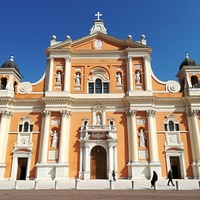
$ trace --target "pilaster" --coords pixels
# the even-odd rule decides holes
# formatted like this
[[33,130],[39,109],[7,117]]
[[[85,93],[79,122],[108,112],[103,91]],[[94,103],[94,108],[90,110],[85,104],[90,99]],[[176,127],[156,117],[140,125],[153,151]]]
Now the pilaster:
[[128,75],[127,78],[127,82],[128,90],[131,91],[133,90],[133,77],[132,73],[133,75],[132,68],[132,56],[128,56],[127,59],[128,63],[127,64],[127,71]]
[[196,162],[200,164],[200,142],[199,129],[197,117],[199,112],[199,110],[191,110],[193,126],[193,130],[195,145],[196,158]]
[[158,176],[161,176],[161,168],[158,157],[158,145],[156,129],[155,117],[156,111],[153,109],[149,109],[151,110],[147,110],[148,124],[149,141],[150,149],[150,173],[152,177],[152,172],[155,171],[158,173]]
[[71,55],[67,55],[65,58],[65,67],[64,82],[64,91],[69,92],[70,92],[70,88],[71,76]]
[[6,165],[5,161],[5,157],[7,148],[7,144],[9,128],[10,124],[10,119],[12,115],[12,112],[6,111],[2,111],[0,114],[1,114],[1,118],[0,135],[0,179],[3,179]]
[[62,118],[61,129],[60,139],[59,152],[59,162],[63,162],[66,163],[66,162],[68,163],[69,142],[70,126],[70,121],[71,111],[66,110],[62,110],[64,111],[61,111]]
[[48,86],[47,91],[52,91],[53,76],[53,72],[54,62],[54,57],[51,56],[48,58],[49,60],[48,64],[49,62],[49,68],[48,73],[49,71],[48,78]]
[[39,161],[40,163],[44,163],[47,162],[48,145],[49,138],[49,134],[50,120],[51,112],[50,110],[46,110],[42,112],[43,120],[43,129],[41,135],[42,135],[41,139],[40,148],[40,156]]
[[145,56],[143,57],[144,61],[144,72],[145,86],[145,90],[150,91],[152,91],[151,75],[150,64],[150,56],[148,55],[149,56]]

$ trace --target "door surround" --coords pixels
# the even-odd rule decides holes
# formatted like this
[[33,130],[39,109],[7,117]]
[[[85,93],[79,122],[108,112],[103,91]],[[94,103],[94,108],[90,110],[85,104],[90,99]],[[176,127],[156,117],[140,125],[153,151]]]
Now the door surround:
[[26,176],[25,180],[29,180],[30,176],[29,178],[30,174],[30,170],[31,160],[32,152],[28,151],[23,152],[19,151],[21,152],[15,151],[17,152],[13,152],[13,155],[12,166],[10,180],[16,180],[17,178],[18,163],[18,159],[21,158],[27,158],[27,165],[26,172]]
[[170,156],[171,157],[177,157],[179,158],[180,172],[181,179],[185,179],[186,177],[186,171],[185,164],[184,151],[182,150],[167,150],[166,153],[167,170],[167,173],[171,168]]
[[91,149],[90,160],[90,175],[90,179],[106,179],[107,177],[107,153],[104,147],[100,146],[101,145],[96,145]]
[[117,140],[113,139],[107,140],[98,140],[100,141],[93,140],[89,140],[85,141],[85,140],[80,141],[80,155],[79,160],[80,158],[79,174],[79,178],[83,180],[88,180],[90,179],[91,169],[91,150],[96,146],[100,146],[105,149],[106,153],[106,157],[107,173],[107,179],[111,179],[112,175],[111,175],[113,170],[115,170],[117,177]]

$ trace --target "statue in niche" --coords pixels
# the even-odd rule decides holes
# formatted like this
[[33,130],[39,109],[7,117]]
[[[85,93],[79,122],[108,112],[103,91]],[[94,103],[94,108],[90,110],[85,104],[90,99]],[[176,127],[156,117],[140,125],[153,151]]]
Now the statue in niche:
[[97,115],[96,120],[96,125],[103,125],[101,123],[101,119],[100,115]]
[[75,83],[76,85],[80,85],[81,75],[80,73],[76,73],[75,78]]
[[122,78],[120,73],[118,73],[116,74],[117,80],[117,85],[121,85],[122,83]]
[[61,73],[59,71],[56,75],[56,83],[61,84],[61,78],[62,80],[61,76]]
[[140,129],[138,136],[140,137],[140,147],[146,147],[146,137],[144,132],[143,129]]
[[57,147],[58,145],[58,134],[56,130],[53,130],[55,131],[51,134],[52,138],[52,142],[51,147]]
[[141,82],[140,83],[141,76],[140,78],[141,74],[139,70],[136,74],[136,84],[140,84]]

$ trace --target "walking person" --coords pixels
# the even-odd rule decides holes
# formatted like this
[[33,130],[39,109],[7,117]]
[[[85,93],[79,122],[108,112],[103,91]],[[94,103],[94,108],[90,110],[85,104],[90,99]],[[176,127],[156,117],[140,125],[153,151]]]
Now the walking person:
[[153,172],[153,176],[151,180],[151,187],[155,187],[155,183],[158,179],[158,176],[156,172],[154,170]]
[[112,174],[113,180],[116,181],[115,176],[115,171],[113,169]]
[[169,187],[170,181],[172,185],[175,186],[172,180],[173,178],[173,174],[171,168],[168,173],[167,179],[168,177],[168,182],[167,184]]

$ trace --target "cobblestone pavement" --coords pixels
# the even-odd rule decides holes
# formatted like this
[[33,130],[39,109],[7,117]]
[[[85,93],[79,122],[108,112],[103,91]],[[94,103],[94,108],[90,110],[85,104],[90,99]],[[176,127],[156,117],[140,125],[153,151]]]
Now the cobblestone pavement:
[[150,199],[158,200],[162,199],[163,200],[195,200],[200,199],[200,190],[186,190],[178,191],[174,190],[170,191],[156,190],[136,190],[138,191],[130,190],[1,190],[0,193],[0,199],[3,200],[81,200],[94,200],[92,199],[99,200],[146,200],[144,199],[152,200]]

